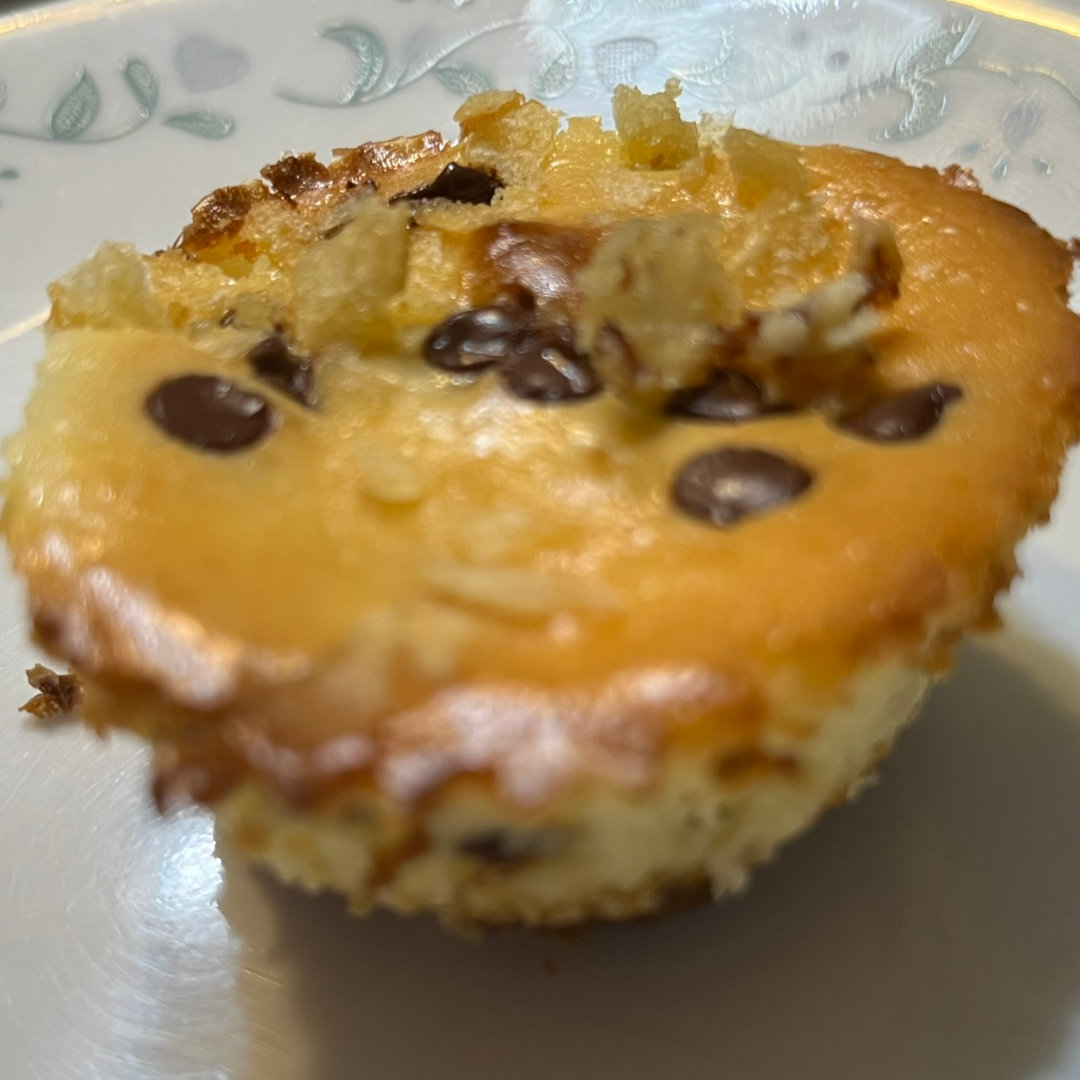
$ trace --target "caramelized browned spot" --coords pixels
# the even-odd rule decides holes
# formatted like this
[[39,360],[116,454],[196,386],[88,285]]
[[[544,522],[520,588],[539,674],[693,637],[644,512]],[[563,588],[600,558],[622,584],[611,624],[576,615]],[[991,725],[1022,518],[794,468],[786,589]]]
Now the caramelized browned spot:
[[953,186],[961,189],[981,192],[981,185],[970,168],[956,164],[951,164],[941,171],[945,179]]
[[354,148],[338,149],[334,151],[335,159],[332,168],[333,174],[351,188],[369,180],[376,182],[388,175],[410,167],[418,161],[427,159],[440,153],[446,149],[446,142],[437,131],[428,131],[418,135],[401,137],[381,142],[369,142]]
[[202,199],[192,210],[192,223],[184,228],[177,245],[189,252],[201,249],[219,238],[237,232],[247,214],[256,203],[270,197],[270,193],[261,182],[252,182],[248,184],[221,188]]
[[274,191],[292,204],[306,192],[330,186],[332,182],[330,170],[316,159],[314,152],[300,155],[291,155],[263,168],[260,173],[271,185]]
[[681,510],[694,517],[716,526],[734,525],[743,519],[778,507],[800,496],[812,484],[813,476],[809,471],[780,455],[756,448],[724,447],[694,456],[677,474],[672,489],[672,499]]
[[25,673],[30,685],[38,694],[20,707],[20,711],[29,713],[40,719],[45,719],[69,715],[79,706],[82,696],[82,688],[77,676],[70,674],[60,674],[41,664],[37,664]]
[[862,221],[857,225],[855,240],[854,269],[863,275],[867,282],[868,294],[863,303],[879,307],[888,307],[898,299],[903,271],[903,263],[892,227],[879,222]]
[[493,298],[510,286],[522,286],[542,301],[561,301],[571,305],[576,304],[579,298],[576,282],[577,274],[589,259],[601,234],[599,229],[553,225],[536,222],[506,221],[477,230],[473,236],[474,254],[475,294],[483,298]]

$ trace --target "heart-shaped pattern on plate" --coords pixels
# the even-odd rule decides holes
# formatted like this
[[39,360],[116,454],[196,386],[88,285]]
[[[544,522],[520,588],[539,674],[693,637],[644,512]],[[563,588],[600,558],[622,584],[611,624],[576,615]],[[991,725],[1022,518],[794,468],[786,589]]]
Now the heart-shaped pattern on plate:
[[248,54],[240,47],[226,46],[206,37],[192,36],[183,39],[176,48],[174,59],[176,68],[184,87],[190,92],[195,92],[219,89],[237,82],[247,74],[250,64]]

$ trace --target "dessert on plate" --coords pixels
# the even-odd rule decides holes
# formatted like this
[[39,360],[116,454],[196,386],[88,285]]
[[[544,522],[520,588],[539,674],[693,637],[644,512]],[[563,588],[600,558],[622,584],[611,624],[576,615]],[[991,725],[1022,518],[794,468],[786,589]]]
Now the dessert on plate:
[[994,599],[1015,575],[1015,544],[1049,513],[1064,456],[1080,425],[1080,324],[1066,305],[1072,254],[1019,211],[985,196],[967,171],[916,168],[865,151],[788,145],[708,119],[684,120],[672,85],[659,95],[618,88],[613,131],[504,91],[480,94],[462,105],[456,142],[432,132],[338,151],[328,163],[293,154],[262,170],[263,180],[210,193],[172,248],[147,256],[111,243],[53,286],[47,350],[21,432],[10,440],[2,529],[25,581],[36,639],[78,674],[88,724],[136,731],[153,744],[158,802],[187,798],[212,807],[227,840],[301,886],[341,891],[354,907],[434,912],[453,925],[558,925],[652,913],[702,889],[719,896],[868,777],[966,632],[995,624]]

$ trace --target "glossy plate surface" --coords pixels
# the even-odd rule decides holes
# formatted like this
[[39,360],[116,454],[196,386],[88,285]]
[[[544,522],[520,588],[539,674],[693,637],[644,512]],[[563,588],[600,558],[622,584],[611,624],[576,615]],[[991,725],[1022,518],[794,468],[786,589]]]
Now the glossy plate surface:
[[[31,662],[18,583],[0,576],[0,1074],[7,1080],[545,1080],[552,1077],[688,1080],[1047,1080],[1080,1075],[1080,475],[1074,464],[1052,524],[1023,547],[1026,576],[1007,603],[1008,631],[964,650],[958,669],[885,765],[882,783],[785,852],[742,899],[654,924],[595,931],[575,940],[504,934],[478,945],[450,938],[428,921],[349,920],[336,902],[299,896],[217,856],[209,818],[194,812],[159,820],[148,803],[144,751],[122,738],[102,743],[75,729],[36,730],[16,715]],[[169,244],[198,196],[251,175],[286,149],[320,150],[448,123],[461,96],[487,86],[517,87],[573,112],[602,112],[611,86],[626,80],[653,90],[674,74],[683,80],[685,108],[733,111],[740,123],[794,139],[844,141],[940,166],[956,160],[973,168],[991,194],[1019,204],[1060,235],[1080,235],[1080,18],[1069,7],[985,2],[981,8],[911,0],[743,0],[83,0],[0,15],[0,431],[13,431],[31,382],[47,283],[108,237],[151,249]]]

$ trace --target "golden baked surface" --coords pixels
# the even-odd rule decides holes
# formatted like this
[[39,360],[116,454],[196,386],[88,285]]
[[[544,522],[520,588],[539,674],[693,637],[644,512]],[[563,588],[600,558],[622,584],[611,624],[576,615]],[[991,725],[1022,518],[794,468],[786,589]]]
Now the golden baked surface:
[[[83,674],[90,717],[152,731],[176,785],[208,799],[252,776],[293,795],[353,775],[406,802],[463,773],[489,776],[508,801],[533,805],[579,774],[643,783],[668,745],[746,750],[771,717],[793,733],[841,701],[851,673],[887,658],[934,670],[962,631],[991,621],[993,598],[1014,573],[1014,544],[1049,511],[1066,447],[1077,436],[1080,328],[1065,304],[1072,256],[1021,212],[983,196],[969,179],[838,147],[800,148],[676,120],[672,98],[619,90],[616,133],[507,94],[484,94],[462,107],[462,139],[451,146],[432,134],[344,151],[329,165],[293,157],[263,171],[269,183],[219,191],[200,204],[178,247],[146,258],[109,246],[54,287],[48,351],[22,432],[11,440],[3,524],[42,642]],[[737,422],[688,416],[696,407],[744,417]]]

